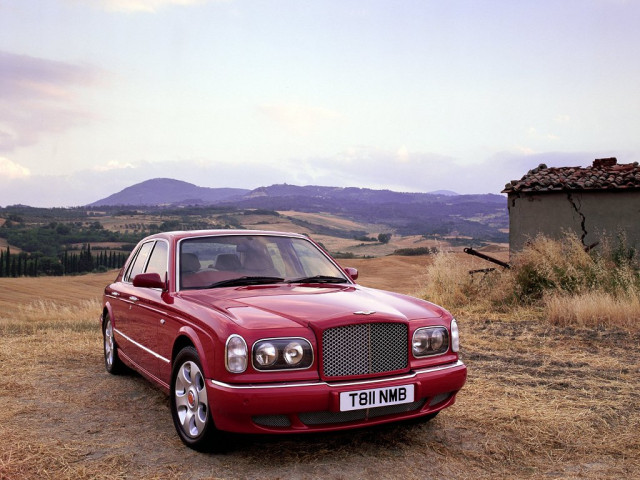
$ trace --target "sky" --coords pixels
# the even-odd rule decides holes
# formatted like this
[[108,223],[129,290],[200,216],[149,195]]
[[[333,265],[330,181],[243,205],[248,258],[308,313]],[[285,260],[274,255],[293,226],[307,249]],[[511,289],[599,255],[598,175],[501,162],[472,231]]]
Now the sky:
[[552,166],[589,166],[595,158],[616,156],[619,163],[640,162],[640,0],[28,0],[0,0],[0,206],[19,204],[48,207],[82,206],[150,178],[168,177],[206,187],[254,188],[278,183],[371,188],[411,192],[450,190],[460,193],[500,193],[506,183],[542,163]]

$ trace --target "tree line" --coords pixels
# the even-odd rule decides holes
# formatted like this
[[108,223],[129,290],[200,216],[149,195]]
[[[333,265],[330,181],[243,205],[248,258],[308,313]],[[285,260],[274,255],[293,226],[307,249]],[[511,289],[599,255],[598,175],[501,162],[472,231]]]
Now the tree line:
[[128,253],[102,250],[95,254],[91,251],[91,246],[87,242],[78,253],[66,251],[56,257],[21,252],[16,254],[11,252],[9,247],[0,252],[0,277],[18,277],[27,276],[31,277],[42,276],[57,276],[106,271],[110,269],[120,269],[127,259]]

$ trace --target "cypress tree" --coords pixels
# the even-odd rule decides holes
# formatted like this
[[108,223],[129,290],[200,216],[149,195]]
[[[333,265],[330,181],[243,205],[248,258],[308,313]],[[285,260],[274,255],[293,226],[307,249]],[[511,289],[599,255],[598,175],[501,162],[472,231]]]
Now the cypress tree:
[[93,256],[92,256],[90,244],[88,242],[87,247],[87,271],[89,271],[89,272],[93,270],[94,266]]

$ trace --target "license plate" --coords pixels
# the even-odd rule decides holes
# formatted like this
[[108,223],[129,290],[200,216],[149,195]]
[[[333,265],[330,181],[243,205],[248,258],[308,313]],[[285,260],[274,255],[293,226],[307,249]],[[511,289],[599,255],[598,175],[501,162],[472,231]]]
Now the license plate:
[[346,392],[340,392],[340,411],[346,411],[409,403],[414,402],[414,385],[402,385],[404,386],[386,387]]

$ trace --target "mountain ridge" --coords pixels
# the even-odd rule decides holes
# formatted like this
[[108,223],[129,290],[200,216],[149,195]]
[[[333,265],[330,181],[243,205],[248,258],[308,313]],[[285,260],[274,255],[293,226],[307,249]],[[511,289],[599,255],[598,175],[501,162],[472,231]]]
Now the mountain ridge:
[[92,207],[99,206],[153,206],[177,204],[187,202],[187,204],[214,204],[221,201],[244,195],[251,190],[236,188],[217,188],[201,187],[184,181],[167,178],[154,178],[135,184],[109,196],[87,205]]
[[207,188],[177,180],[163,178],[148,180],[126,188],[122,191],[93,203],[88,207],[114,206],[151,207],[155,208],[222,207],[241,210],[294,211],[309,213],[327,213],[369,224],[381,225],[401,235],[441,235],[457,237],[485,238],[497,241],[506,241],[508,226],[506,197],[495,194],[454,195],[450,192],[426,193],[399,192],[355,187],[332,187],[312,185],[303,186],[280,184],[260,187],[252,190],[232,188]]

